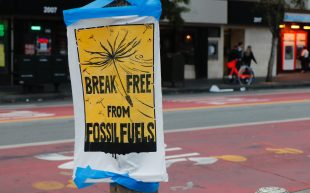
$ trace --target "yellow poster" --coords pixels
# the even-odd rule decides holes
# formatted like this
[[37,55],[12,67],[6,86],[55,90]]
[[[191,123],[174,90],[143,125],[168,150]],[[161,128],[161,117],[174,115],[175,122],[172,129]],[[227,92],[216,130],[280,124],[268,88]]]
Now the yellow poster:
[[114,154],[126,154],[134,152],[156,152],[156,126],[154,90],[154,28],[153,24],[135,24],[129,25],[108,26],[91,28],[84,28],[75,30],[75,38],[78,49],[81,78],[83,89],[84,108],[85,112],[85,141],[84,152],[90,152],[99,151]]
[[5,54],[4,45],[2,44],[0,44],[0,67],[5,67]]

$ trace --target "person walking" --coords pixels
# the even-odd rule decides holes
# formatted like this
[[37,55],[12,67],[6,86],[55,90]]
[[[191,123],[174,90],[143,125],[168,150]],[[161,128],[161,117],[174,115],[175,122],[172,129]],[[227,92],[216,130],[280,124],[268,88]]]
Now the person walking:
[[244,65],[245,65],[250,67],[251,65],[251,61],[253,60],[257,65],[257,62],[254,55],[252,51],[252,47],[249,45],[243,55],[242,62],[243,60]]
[[302,73],[308,70],[309,56],[309,52],[306,46],[304,46],[301,53],[301,58],[300,56],[302,70],[301,71]]

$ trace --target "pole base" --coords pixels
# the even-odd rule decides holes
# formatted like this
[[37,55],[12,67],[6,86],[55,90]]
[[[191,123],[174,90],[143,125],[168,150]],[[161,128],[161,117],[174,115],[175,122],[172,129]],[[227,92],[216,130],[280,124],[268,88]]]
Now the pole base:
[[[128,189],[120,185],[118,185],[110,184],[110,193],[142,193],[144,192],[139,192],[131,190]],[[157,192],[159,191],[155,192],[153,193],[159,193]]]

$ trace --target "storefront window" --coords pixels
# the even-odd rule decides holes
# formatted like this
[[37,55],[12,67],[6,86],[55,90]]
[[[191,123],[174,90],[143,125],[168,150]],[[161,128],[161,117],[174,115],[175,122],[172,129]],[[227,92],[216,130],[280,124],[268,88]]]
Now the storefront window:
[[46,56],[62,55],[67,56],[67,41],[65,24],[61,21],[50,21],[44,22],[37,20],[26,21],[22,20],[18,20],[14,22],[15,24],[15,29],[14,33],[15,47],[16,55],[39,56],[45,55]]
[[293,46],[285,46],[285,58],[286,60],[290,60],[293,59]]

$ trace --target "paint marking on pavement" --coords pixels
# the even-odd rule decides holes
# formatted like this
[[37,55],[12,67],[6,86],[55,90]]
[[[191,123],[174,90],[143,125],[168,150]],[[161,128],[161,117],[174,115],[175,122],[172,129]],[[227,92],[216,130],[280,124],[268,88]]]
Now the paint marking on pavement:
[[299,154],[303,154],[304,152],[301,150],[293,148],[266,148],[266,151],[273,152],[276,154],[295,154],[295,155]]
[[77,187],[72,179],[70,181],[69,179],[67,186],[66,184],[66,188],[70,188],[77,189]]
[[9,120],[20,119],[35,118],[48,117],[55,116],[55,114],[53,113],[38,112],[34,111],[24,110],[20,110],[16,111],[17,110],[13,111],[0,113],[0,120],[2,121]]
[[9,120],[0,120],[0,123],[6,123],[21,122],[27,122],[25,121],[29,122],[34,121],[49,120],[62,119],[71,119],[75,116],[72,115],[60,116],[55,115],[57,116],[44,117],[28,118],[13,119]]
[[173,148],[166,148],[165,150],[166,152],[173,151],[178,151],[183,149],[179,147],[175,147]]
[[279,101],[261,102],[240,104],[232,104],[218,105],[214,105],[195,107],[191,107],[173,108],[165,109],[164,112],[170,112],[181,111],[192,110],[209,109],[225,108],[238,107],[258,106],[261,105],[275,105],[286,104],[297,103],[301,103],[310,102],[310,99],[300,99],[302,100],[297,100]]
[[165,161],[166,163],[166,168],[168,168],[173,164],[179,162],[187,161],[187,159],[185,158],[177,158],[175,159],[170,159]]
[[55,181],[41,181],[43,182],[39,182],[35,183],[32,185],[35,189],[48,191],[55,190],[59,190],[64,188],[64,185],[62,183]]
[[42,154],[35,156],[37,158],[42,160],[57,161],[72,160],[73,158],[73,156],[68,156],[57,153],[49,153],[47,154]]
[[227,161],[234,162],[244,162],[248,159],[246,157],[237,155],[223,155],[221,156],[212,156],[215,158]]
[[197,156],[200,155],[199,153],[195,152],[194,153],[180,154],[176,155],[166,156],[166,159],[180,158],[185,157]]
[[194,166],[195,165],[210,165],[215,163],[219,160],[217,158],[213,157],[192,157],[190,158],[186,158],[189,160],[195,162]]

